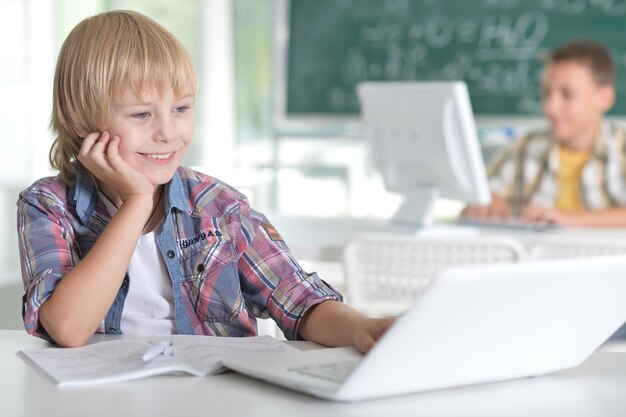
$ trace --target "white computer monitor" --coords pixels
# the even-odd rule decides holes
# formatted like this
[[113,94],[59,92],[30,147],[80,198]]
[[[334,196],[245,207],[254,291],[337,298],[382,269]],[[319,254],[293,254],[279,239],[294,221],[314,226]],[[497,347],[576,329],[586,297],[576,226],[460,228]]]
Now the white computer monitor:
[[405,200],[392,220],[396,223],[418,226],[426,226],[432,223],[432,202],[439,197],[460,200],[467,204],[489,205],[491,196],[466,83],[459,81],[447,82],[365,82],[358,85],[357,92],[361,106],[361,116],[366,137],[369,141],[373,157],[383,176],[386,190],[405,194]]

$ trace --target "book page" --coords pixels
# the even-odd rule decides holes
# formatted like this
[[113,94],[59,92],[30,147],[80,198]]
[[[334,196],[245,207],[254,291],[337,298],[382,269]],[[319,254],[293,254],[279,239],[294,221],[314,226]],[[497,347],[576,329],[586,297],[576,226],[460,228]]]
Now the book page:
[[269,336],[239,338],[235,337],[203,337],[178,335],[172,338],[175,349],[175,355],[193,368],[206,370],[205,373],[215,373],[226,369],[222,367],[222,360],[226,358],[233,358],[235,361],[237,357],[246,358],[271,355],[278,355],[298,350]]
[[55,347],[24,350],[20,353],[28,359],[59,385],[85,385],[141,378],[147,376],[179,370],[184,371],[175,357],[161,356],[149,362],[144,363],[142,357],[145,352],[152,344],[147,341],[134,340],[128,341],[117,340],[93,344],[77,348],[63,348]]
[[[65,348],[53,347],[23,350],[19,353],[60,386],[88,385],[136,379],[154,375],[172,373],[185,373],[198,376],[202,376],[222,370],[222,357],[242,357],[279,355],[296,349],[268,336],[243,338],[174,335],[167,338],[157,338],[151,337],[114,340],[97,343],[77,348]],[[163,340],[171,340],[173,348],[172,355],[160,355],[145,363],[142,357],[149,348]]]

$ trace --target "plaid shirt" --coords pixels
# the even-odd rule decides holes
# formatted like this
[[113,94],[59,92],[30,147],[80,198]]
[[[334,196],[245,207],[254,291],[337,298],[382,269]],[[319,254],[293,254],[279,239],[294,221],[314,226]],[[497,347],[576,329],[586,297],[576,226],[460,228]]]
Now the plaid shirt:
[[[522,137],[495,157],[488,170],[492,192],[502,195],[517,214],[522,207],[530,203],[554,207],[558,193],[558,182],[557,177],[559,166],[558,145],[548,132],[538,132]],[[591,210],[597,210],[626,205],[626,132],[615,124],[605,121],[602,126],[593,151],[583,169],[581,180],[581,194],[585,208]]]
[[[317,276],[303,271],[280,236],[262,214],[251,209],[246,198],[237,191],[213,178],[181,166],[166,187],[166,216],[156,241],[170,276],[173,289],[176,330],[182,334],[233,336],[250,336],[256,334],[256,317],[274,319],[288,339],[296,339],[300,320],[311,307],[327,300],[342,300],[342,296]],[[58,177],[43,178],[21,193],[17,202],[18,229],[22,274],[25,289],[23,315],[27,333],[50,339],[39,322],[38,309],[50,296],[58,283],[90,250],[111,219],[102,201],[98,199],[96,190],[88,172],[80,169],[75,186],[67,188]],[[133,279],[127,274],[104,320],[104,332],[121,335],[120,321],[128,288]]]

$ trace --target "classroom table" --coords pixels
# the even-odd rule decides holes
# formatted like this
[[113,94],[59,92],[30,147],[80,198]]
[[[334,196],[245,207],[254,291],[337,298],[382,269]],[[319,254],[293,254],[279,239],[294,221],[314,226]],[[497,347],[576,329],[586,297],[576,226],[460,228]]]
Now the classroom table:
[[284,239],[297,259],[323,264],[342,263],[344,249],[351,240],[362,234],[395,234],[418,237],[422,236],[451,238],[456,237],[478,237],[482,236],[507,237],[519,241],[530,253],[537,244],[555,239],[566,241],[582,241],[605,242],[609,244],[621,244],[626,246],[626,228],[558,228],[537,232],[504,228],[464,226],[453,222],[437,223],[429,227],[421,228],[398,225],[388,220],[365,218],[319,218],[296,216],[287,216],[271,213],[267,216]]
[[[195,377],[179,375],[160,376],[125,382],[61,390],[16,354],[22,349],[46,346],[47,343],[16,330],[0,330],[0,368],[3,374],[0,384],[0,408],[2,416],[21,417],[58,417],[89,416],[93,417],[160,416],[274,416],[323,417],[344,416],[493,416],[606,417],[626,415],[626,347],[618,344],[606,345],[579,367],[547,376],[423,393],[355,403],[335,403],[314,398],[231,372],[205,377]],[[301,349],[309,349],[317,347],[307,342],[288,342]]]

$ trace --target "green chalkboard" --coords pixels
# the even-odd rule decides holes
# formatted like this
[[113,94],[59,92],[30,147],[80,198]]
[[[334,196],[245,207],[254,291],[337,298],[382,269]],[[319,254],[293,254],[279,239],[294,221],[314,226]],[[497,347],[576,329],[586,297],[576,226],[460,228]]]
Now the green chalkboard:
[[358,104],[354,85],[363,80],[449,80],[464,79],[467,83],[475,113],[485,115],[540,114],[540,90],[541,54],[571,39],[585,37],[604,43],[609,49],[617,67],[617,88],[618,100],[611,114],[626,115],[626,0],[292,0],[290,4],[286,94],[288,115],[337,115],[358,113]]

